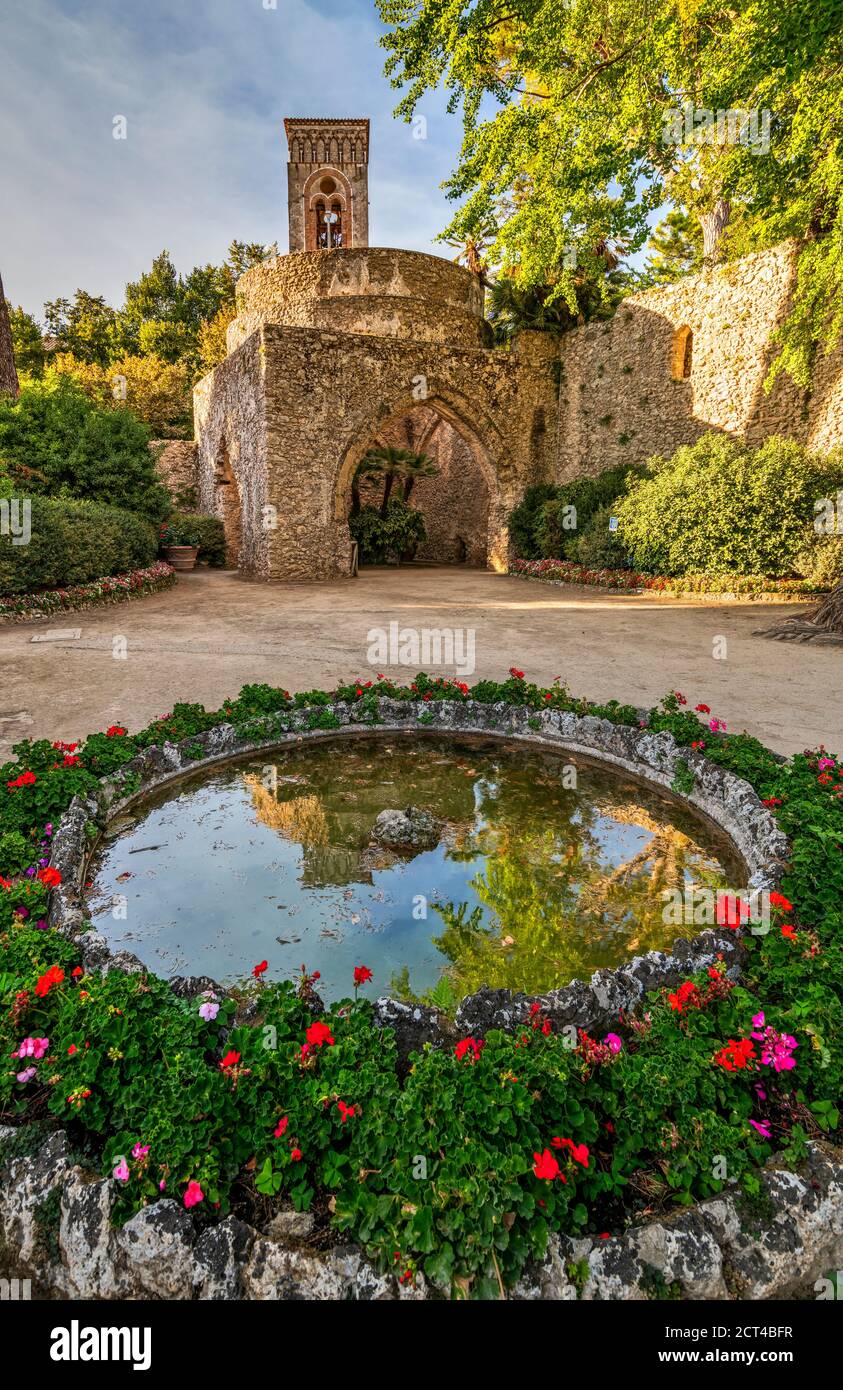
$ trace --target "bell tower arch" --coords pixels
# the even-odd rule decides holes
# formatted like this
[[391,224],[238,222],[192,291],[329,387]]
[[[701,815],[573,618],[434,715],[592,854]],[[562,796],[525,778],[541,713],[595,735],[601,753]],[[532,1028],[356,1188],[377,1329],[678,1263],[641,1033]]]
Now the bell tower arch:
[[288,118],[284,121],[288,147],[287,167],[289,243],[289,252],[325,250],[368,246],[368,185],[369,119]]

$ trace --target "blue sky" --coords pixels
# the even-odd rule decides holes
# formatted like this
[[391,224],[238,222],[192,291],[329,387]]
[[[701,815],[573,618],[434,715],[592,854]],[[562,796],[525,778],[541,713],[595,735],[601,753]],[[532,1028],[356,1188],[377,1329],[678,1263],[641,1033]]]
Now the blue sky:
[[[445,115],[444,99],[426,99],[420,108],[427,121],[427,140],[413,139],[411,128],[391,116],[398,97],[381,73],[386,52],[377,45],[381,29],[373,0],[276,0],[213,0],[26,0],[0,14],[0,145],[9,159],[0,214],[0,268],[7,297],[40,318],[44,301],[84,288],[119,305],[126,281],[137,277],[166,246],[179,270],[223,259],[230,239],[274,241],[287,250],[284,115],[369,116],[372,122],[370,169],[370,238],[373,243],[455,255],[432,238],[449,220],[448,204],[439,186],[456,162],[461,132],[460,118]],[[113,117],[126,117],[127,139],[113,139]]]

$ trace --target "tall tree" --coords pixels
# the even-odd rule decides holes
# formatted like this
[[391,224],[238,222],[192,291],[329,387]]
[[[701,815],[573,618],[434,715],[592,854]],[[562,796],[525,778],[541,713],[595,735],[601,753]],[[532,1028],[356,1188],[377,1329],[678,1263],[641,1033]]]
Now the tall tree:
[[[782,333],[781,365],[802,382],[809,378],[812,353],[836,341],[843,329],[843,38],[838,0],[815,0],[811,7],[772,0],[619,0],[377,0],[386,25],[387,73],[405,93],[397,109],[409,121],[422,96],[442,84],[450,91],[449,108],[463,111],[464,138],[458,167],[444,187],[461,206],[444,234],[463,243],[497,219],[497,234],[489,253],[490,264],[515,272],[527,288],[547,283],[548,269],[570,262],[573,248],[578,266],[588,266],[596,245],[620,243],[638,251],[649,235],[648,214],[668,198],[692,212],[700,223],[708,262],[719,259],[735,202],[741,202],[774,234],[810,239],[792,318]],[[573,272],[560,274],[552,292],[575,308]]]
[[43,372],[46,356],[46,352],[40,327],[36,320],[20,306],[16,307],[7,302],[15,362],[20,372],[38,376]]
[[2,277],[0,277],[0,394],[10,395],[15,399],[19,394],[19,385],[15,362],[11,330],[7,305],[3,292]]
[[649,240],[648,247],[651,252],[644,273],[647,284],[671,283],[689,273],[693,273],[702,267],[703,253],[702,230],[698,221],[683,209],[675,208],[668,213],[657,226]]

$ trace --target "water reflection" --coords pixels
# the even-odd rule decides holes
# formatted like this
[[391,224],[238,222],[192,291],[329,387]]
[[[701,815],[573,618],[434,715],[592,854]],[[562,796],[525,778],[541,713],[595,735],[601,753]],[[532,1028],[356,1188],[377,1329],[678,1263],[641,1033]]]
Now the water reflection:
[[[678,930],[662,921],[664,888],[744,886],[736,867],[709,828],[668,799],[603,768],[579,765],[576,788],[568,785],[560,756],[492,744],[370,740],[320,745],[279,755],[275,765],[218,771],[184,784],[177,795],[161,799],[107,845],[100,859],[92,908],[100,930],[165,973],[201,972],[231,982],[265,956],[275,974],[294,974],[302,962],[320,970],[327,998],[347,996],[354,964],[367,963],[375,972],[374,990],[385,993],[396,975],[417,996],[433,987],[444,973],[457,995],[486,983],[536,993],[645,951],[670,945]],[[370,832],[382,809],[424,806],[444,823],[436,849],[397,854],[376,844]],[[126,921],[113,921],[113,894],[126,894]]]

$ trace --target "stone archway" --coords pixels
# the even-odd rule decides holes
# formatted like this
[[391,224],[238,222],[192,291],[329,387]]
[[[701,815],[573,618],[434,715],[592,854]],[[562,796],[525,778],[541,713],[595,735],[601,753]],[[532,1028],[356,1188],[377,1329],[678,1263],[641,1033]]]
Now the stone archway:
[[[462,563],[485,568],[488,556],[490,493],[494,480],[491,468],[479,441],[458,427],[431,404],[420,403],[407,413],[391,417],[378,431],[368,447],[389,446],[427,457],[438,470],[438,474],[397,485],[393,494],[405,501],[424,516],[426,537],[415,554],[415,560],[445,564]],[[363,480],[359,495],[363,505],[379,505],[382,494],[382,486]]]
[[240,563],[243,535],[242,508],[239,487],[231,464],[227,447],[223,441],[220,445],[217,455],[214,478],[215,514],[222,520],[225,534],[226,558],[226,567],[237,570]]
[[[339,556],[345,553],[352,481],[359,463],[369,450],[381,443],[433,455],[441,473],[437,477],[419,480],[413,488],[412,503],[424,514],[429,538],[420,549],[417,558],[445,563],[464,563],[501,570],[506,566],[508,547],[507,517],[513,503],[509,496],[510,471],[507,454],[491,422],[476,423],[464,405],[437,394],[420,401],[406,400],[379,412],[360,433],[341,459],[334,490],[334,516]],[[366,500],[365,485],[360,500]]]

